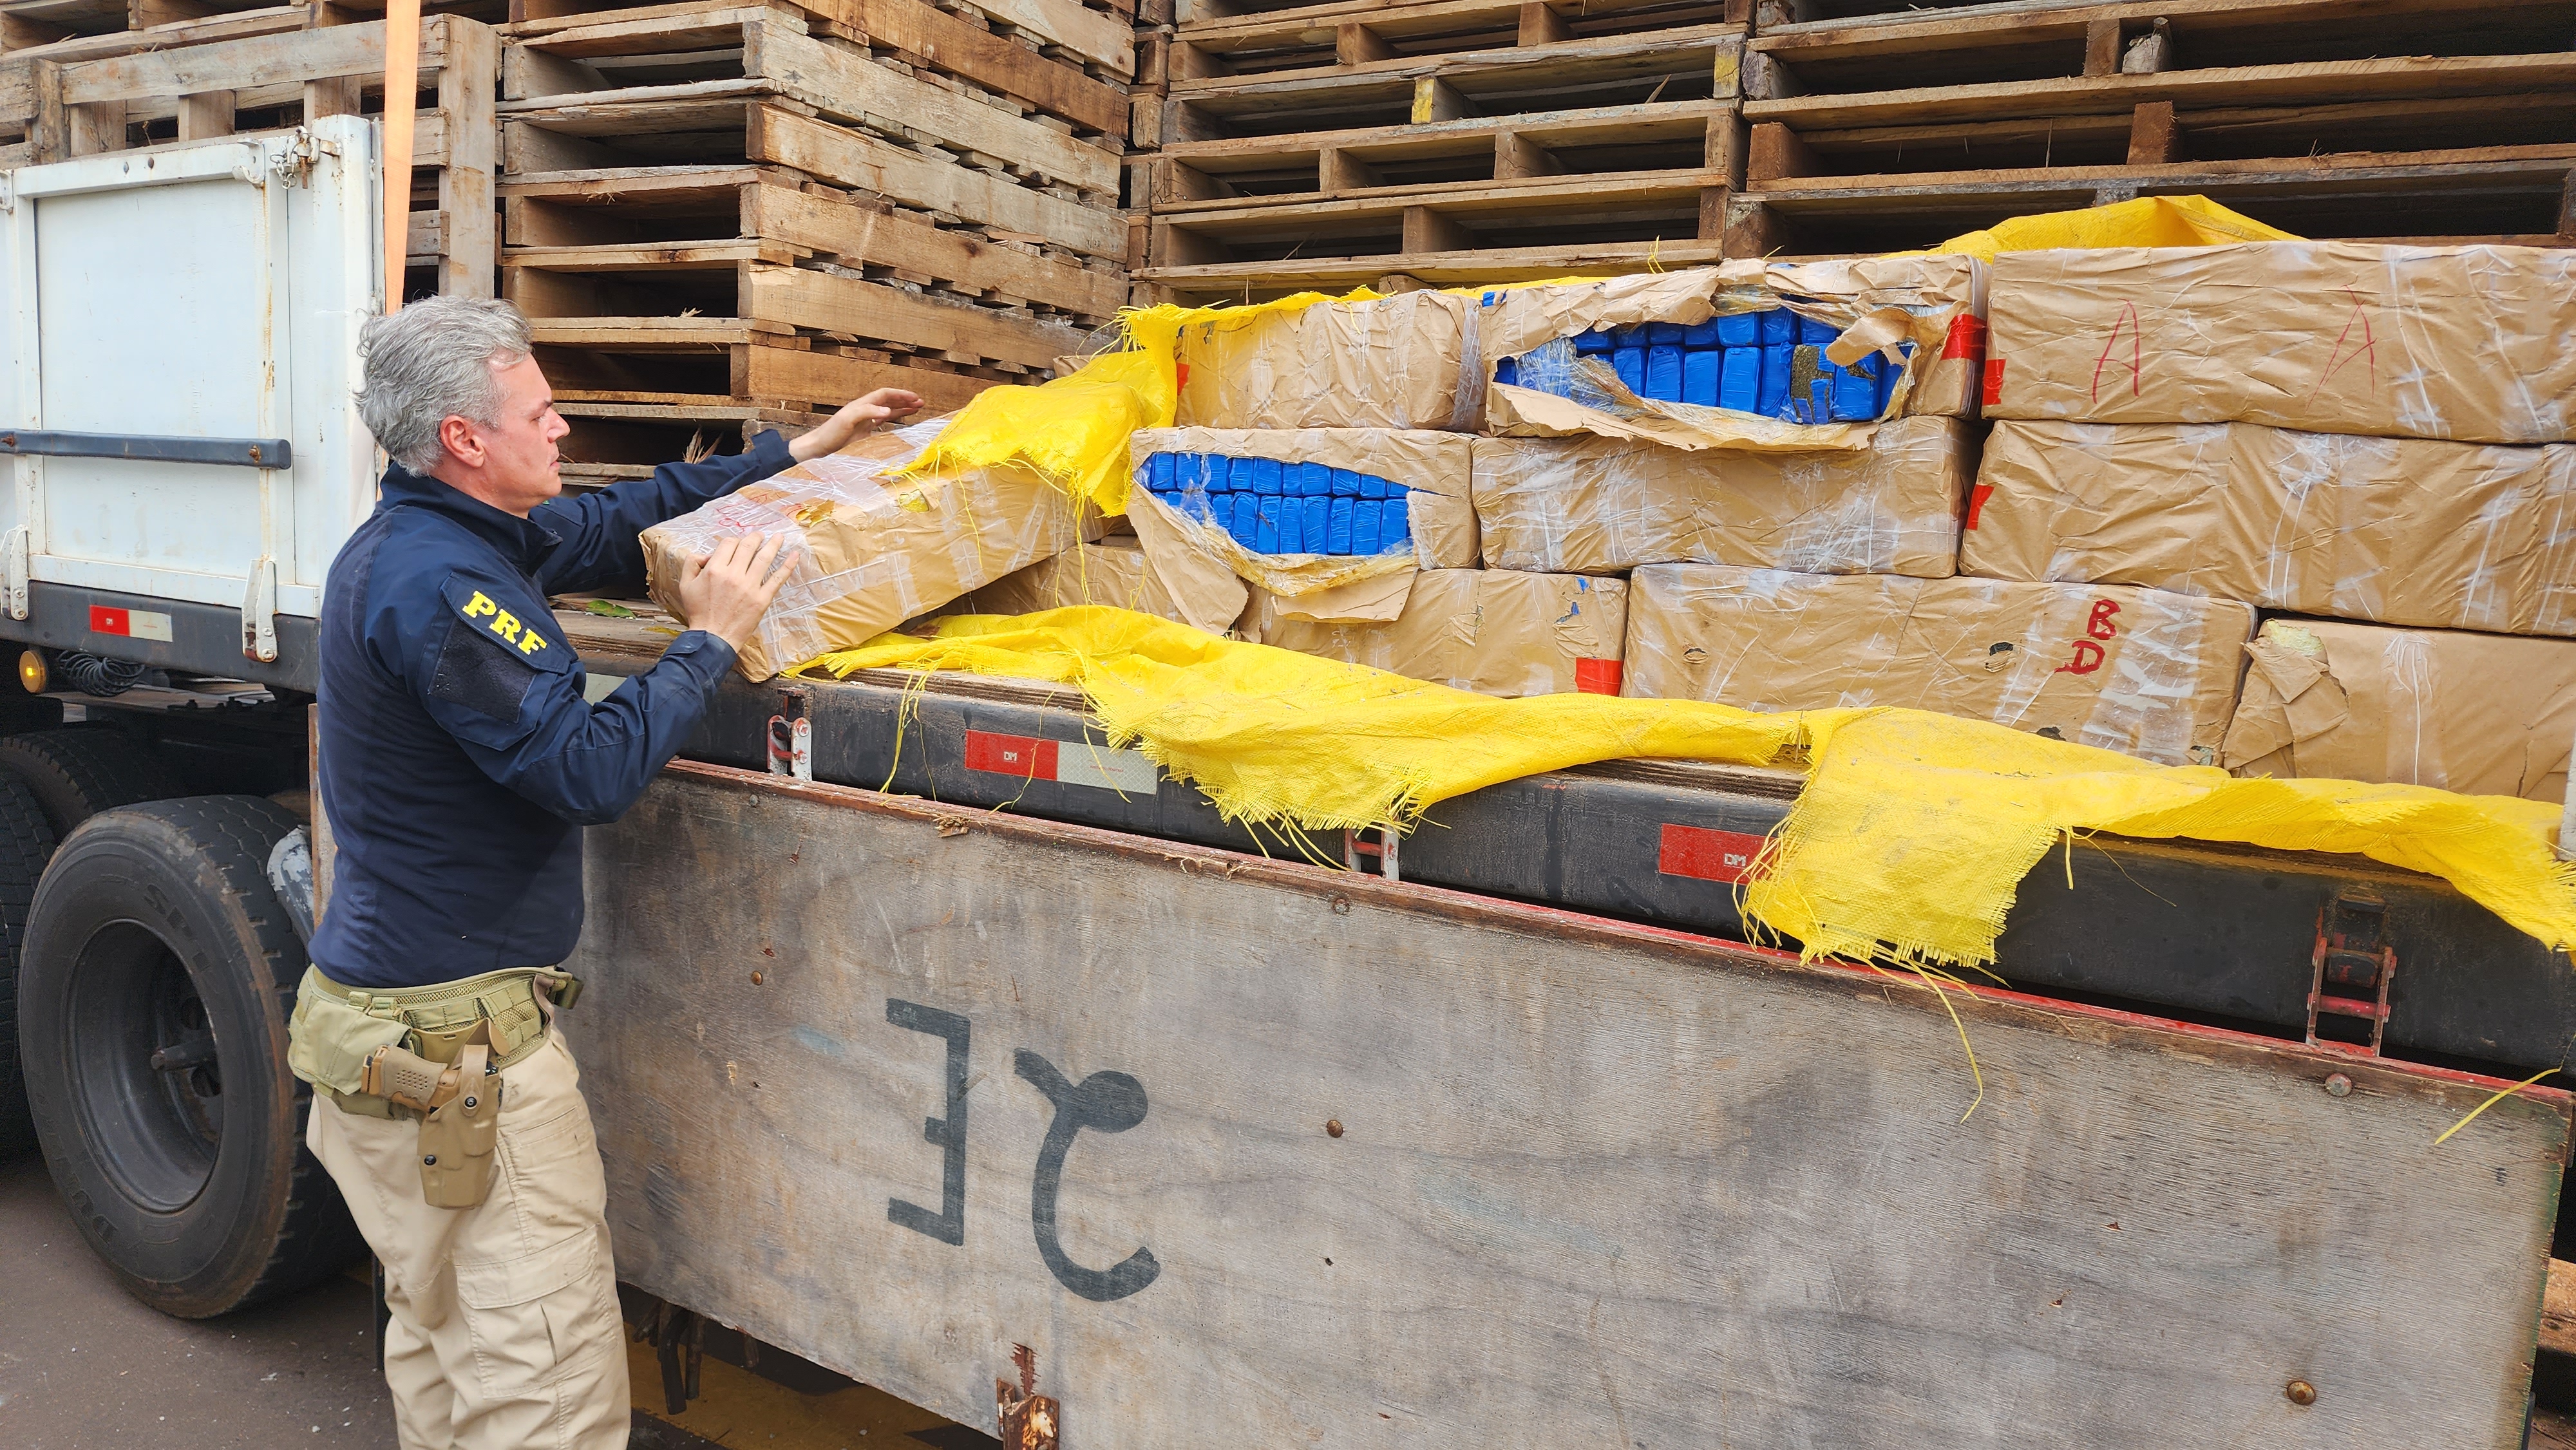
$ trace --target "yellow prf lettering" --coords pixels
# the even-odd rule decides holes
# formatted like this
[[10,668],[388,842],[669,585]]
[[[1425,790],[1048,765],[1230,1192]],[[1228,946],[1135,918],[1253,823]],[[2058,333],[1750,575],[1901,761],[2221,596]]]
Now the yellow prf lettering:
[[548,642],[532,630],[526,630],[518,645],[523,654],[530,654],[547,647]]
[[489,627],[495,633],[514,644],[518,642],[520,629],[519,623],[511,613],[500,609]]
[[469,619],[496,614],[498,606],[482,592],[476,591],[463,607],[463,615]]

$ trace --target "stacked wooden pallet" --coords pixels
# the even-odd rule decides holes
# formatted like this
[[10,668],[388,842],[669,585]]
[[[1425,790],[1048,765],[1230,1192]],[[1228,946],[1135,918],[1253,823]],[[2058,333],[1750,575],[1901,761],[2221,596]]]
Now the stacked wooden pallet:
[[2015,214],[2088,206],[2143,195],[2200,193],[2290,231],[2321,237],[2576,240],[2576,4],[2561,0],[2153,0],[2149,3],[2005,3],[1950,9],[1803,0],[1762,6],[1745,54],[1743,115],[1750,129],[1744,191],[1730,203],[1728,255],[1821,254],[1917,246]]
[[[336,4],[267,8],[55,41],[0,56],[0,167],[300,124],[309,118],[381,110],[386,26]],[[436,104],[417,113],[407,292],[491,296],[495,262],[493,178],[497,134],[493,98],[500,45],[492,28],[460,14],[439,14],[422,22],[418,78]]]
[[1726,202],[1742,168],[1736,94],[1749,0],[1423,0],[1256,9],[1237,0],[1221,7],[1193,3],[1165,44],[1150,49],[1164,72],[1139,79],[1166,92],[1156,115],[1139,108],[1137,141],[1160,147],[1151,167],[1151,236],[1140,278],[1182,298],[1257,297],[1308,287],[1439,284],[1706,261],[1718,255]]
[[503,292],[527,312],[574,435],[565,446],[578,476],[618,477],[725,434],[810,421],[813,413],[880,386],[907,387],[943,411],[997,382],[1039,381],[1064,356],[1082,354],[1127,298],[1127,223],[1119,208],[1132,19],[1061,0],[976,0],[940,10],[916,0],[812,0],[674,4],[585,13],[564,0],[523,0],[522,18],[503,30]]

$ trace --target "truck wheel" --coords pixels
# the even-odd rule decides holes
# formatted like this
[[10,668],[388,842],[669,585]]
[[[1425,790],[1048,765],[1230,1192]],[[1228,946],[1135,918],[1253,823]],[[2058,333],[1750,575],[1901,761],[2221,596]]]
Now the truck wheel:
[[0,1162],[10,1161],[35,1148],[36,1141],[25,1098],[19,1062],[16,988],[24,928],[35,887],[56,839],[33,795],[14,778],[0,771]]
[[363,1248],[336,1190],[303,1144],[310,1091],[285,1069],[288,1009],[307,959],[264,875],[268,852],[296,823],[290,811],[258,796],[214,796],[160,801],[104,812],[75,830],[55,852],[33,897],[19,987],[20,1029],[31,1112],[56,1184],[85,1237],[139,1299],[176,1317],[210,1317],[307,1284],[345,1265]]
[[24,783],[33,793],[58,841],[68,837],[72,830],[93,815],[116,807],[180,796],[186,792],[173,772],[145,745],[113,729],[71,728],[0,737],[0,767]]

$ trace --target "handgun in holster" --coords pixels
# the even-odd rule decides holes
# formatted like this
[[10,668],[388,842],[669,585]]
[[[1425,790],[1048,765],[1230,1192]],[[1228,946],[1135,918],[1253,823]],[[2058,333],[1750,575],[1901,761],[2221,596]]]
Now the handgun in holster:
[[464,1044],[455,1062],[442,1064],[423,1057],[396,1043],[377,1049],[364,1062],[361,1090],[420,1115],[418,1146],[424,1200],[431,1206],[453,1208],[477,1207],[487,1199],[494,1171],[503,1079],[491,1066],[489,1041],[477,1040]]

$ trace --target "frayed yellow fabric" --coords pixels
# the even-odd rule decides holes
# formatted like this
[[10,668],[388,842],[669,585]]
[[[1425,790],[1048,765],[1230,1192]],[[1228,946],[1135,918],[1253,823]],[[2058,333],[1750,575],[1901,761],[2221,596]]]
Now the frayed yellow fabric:
[[1666,758],[1752,765],[1791,764],[1803,746],[1808,785],[1758,866],[1744,902],[1750,917],[1808,953],[1932,966],[1987,964],[2021,880],[2053,845],[2083,831],[2349,853],[2442,877],[2502,918],[2559,950],[2576,943],[2576,878],[2551,851],[2556,809],[2522,800],[2336,781],[2237,780],[2212,767],[2160,767],[2124,755],[1923,711],[1876,709],[1767,714],[1698,702],[1562,694],[1506,701],[1216,635],[1130,611],[1088,606],[1009,618],[964,615],[941,620],[937,639],[892,635],[811,661],[794,672],[843,676],[860,669],[946,670],[1071,683],[1085,692],[1113,743],[1136,745],[1174,777],[1197,784],[1229,819],[1294,832],[1408,823],[1434,803],[1501,781],[1610,758]]

